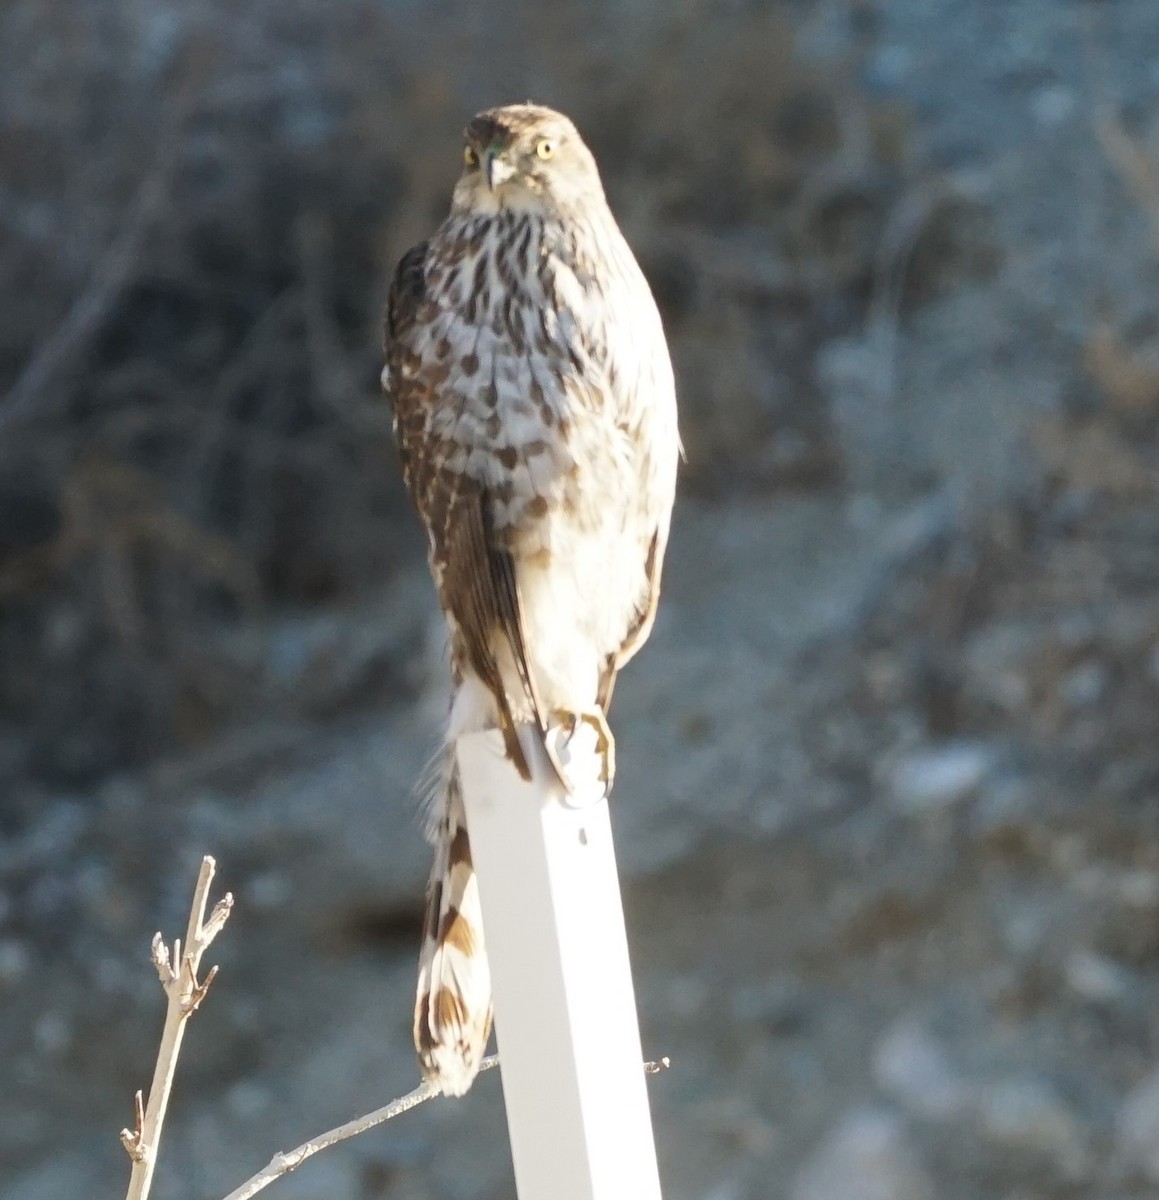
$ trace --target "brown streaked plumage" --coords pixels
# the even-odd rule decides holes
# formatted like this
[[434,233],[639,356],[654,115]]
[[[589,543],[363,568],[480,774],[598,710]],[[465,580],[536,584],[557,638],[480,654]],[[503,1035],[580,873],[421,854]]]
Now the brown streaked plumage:
[[516,730],[593,720],[604,733],[609,785],[613,750],[605,719],[617,672],[647,638],[654,619],[673,496],[678,445],[672,373],[661,323],[650,291],[606,204],[596,164],[570,120],[548,108],[520,104],[480,113],[464,131],[464,166],[444,225],[403,257],[392,284],[387,311],[384,386],[392,405],[405,482],[427,530],[431,568],[450,629],[454,690],[416,1008],[415,1037],[425,1074],[452,1095],[469,1088],[484,1050],[491,1022],[490,989],[478,895],[451,749],[460,733],[493,726],[502,730],[508,755],[525,778],[530,770]]

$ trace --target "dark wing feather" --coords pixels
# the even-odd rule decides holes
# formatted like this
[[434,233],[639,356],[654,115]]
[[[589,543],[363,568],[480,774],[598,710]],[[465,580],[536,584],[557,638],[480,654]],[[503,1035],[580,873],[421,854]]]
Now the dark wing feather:
[[[448,508],[441,569],[441,592],[444,603],[452,614],[463,653],[477,675],[493,694],[499,707],[508,754],[524,779],[532,777],[526,758],[518,742],[511,707],[493,651],[493,633],[500,630],[509,646],[528,702],[541,736],[547,731],[542,709],[529,661],[523,627],[522,614],[512,557],[490,537],[487,496],[483,488],[477,486]],[[439,557],[438,538],[434,554]]]
[[428,531],[432,567],[443,605],[453,619],[456,657],[467,662],[496,699],[508,754],[525,779],[531,772],[516,736],[512,707],[493,650],[495,632],[500,632],[508,643],[524,692],[541,735],[547,730],[528,654],[513,559],[492,534],[489,498],[480,482],[444,466],[451,447],[431,434],[429,415],[440,402],[439,388],[446,378],[437,365],[424,363],[412,344],[429,303],[424,283],[429,247],[424,242],[407,253],[400,262],[390,289],[385,322],[386,361],[385,387],[394,411],[395,430],[406,487]]
[[404,481],[414,503],[419,507],[419,501],[412,478],[412,455],[416,438],[407,434],[415,431],[415,424],[422,421],[423,391],[403,369],[404,362],[410,358],[407,346],[425,299],[425,267],[429,245],[424,241],[411,248],[399,262],[391,282],[384,319],[384,349],[386,364],[382,379],[384,390],[393,412],[394,430],[403,470]]
[[425,266],[430,243],[424,241],[413,247],[400,259],[389,290],[384,332],[385,349],[389,357],[391,346],[398,342],[414,325],[419,306],[425,297]]

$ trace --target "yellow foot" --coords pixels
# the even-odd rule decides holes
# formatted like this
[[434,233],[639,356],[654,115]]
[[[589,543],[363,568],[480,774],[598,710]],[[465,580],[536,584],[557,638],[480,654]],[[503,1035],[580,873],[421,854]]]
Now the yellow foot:
[[560,780],[570,796],[575,794],[576,782],[568,768],[578,755],[585,756],[590,746],[598,756],[600,764],[597,776],[605,798],[610,792],[615,774],[615,741],[603,710],[597,707],[580,713],[574,713],[559,711],[553,714],[553,724],[562,736],[553,737],[551,730],[545,741],[548,756]]

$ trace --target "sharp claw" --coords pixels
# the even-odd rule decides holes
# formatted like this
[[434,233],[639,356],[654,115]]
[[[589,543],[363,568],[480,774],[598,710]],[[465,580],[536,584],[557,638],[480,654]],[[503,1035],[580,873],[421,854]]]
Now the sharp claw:
[[611,790],[615,773],[615,741],[603,711],[597,709],[592,712],[583,714],[581,719],[595,726],[597,737],[597,747],[602,759],[602,767],[600,778],[604,785],[604,793],[605,799]]
[[575,789],[562,762],[556,745],[549,735],[544,737],[544,745],[549,759],[560,783],[569,796],[574,795]]
[[[603,786],[604,799],[610,793],[615,773],[615,741],[603,711],[597,708],[579,713],[557,713],[558,727],[566,731],[563,746],[569,745],[583,723],[594,728],[596,737],[595,748],[601,759],[601,766],[598,777]],[[544,740],[548,756],[568,795],[575,795],[575,787],[561,758],[556,744],[549,738]]]

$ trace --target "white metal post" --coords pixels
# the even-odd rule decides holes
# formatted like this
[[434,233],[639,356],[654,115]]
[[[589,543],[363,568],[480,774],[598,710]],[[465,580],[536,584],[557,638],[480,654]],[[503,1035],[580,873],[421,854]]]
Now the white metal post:
[[[525,782],[505,757],[501,734],[491,731],[463,736],[456,746],[474,864],[478,876],[486,946],[491,965],[501,1072],[519,1200],[660,1200],[660,1189],[608,805],[594,776],[568,797],[534,739],[522,739],[533,766],[533,781]],[[594,750],[575,766],[595,763]]]

